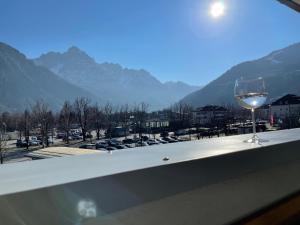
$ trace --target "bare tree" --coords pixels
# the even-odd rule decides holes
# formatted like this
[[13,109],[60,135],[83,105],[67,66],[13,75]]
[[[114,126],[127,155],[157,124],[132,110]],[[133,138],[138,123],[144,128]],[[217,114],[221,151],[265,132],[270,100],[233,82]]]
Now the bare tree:
[[13,116],[15,123],[15,131],[17,131],[18,135],[18,139],[22,140],[20,139],[22,139],[23,126],[22,115],[21,113],[17,113]]
[[73,108],[70,102],[69,101],[65,101],[62,108],[60,112],[59,118],[59,122],[60,126],[63,130],[65,133],[65,139],[68,144],[69,142],[69,138],[71,126],[71,124],[73,116]]
[[106,136],[111,139],[112,135],[113,118],[113,112],[112,105],[109,103],[107,103],[104,108],[104,116],[105,120],[103,121],[105,121],[104,126],[106,130]]
[[30,112],[27,110],[25,110],[23,116],[22,121],[23,119],[22,123],[24,131],[24,134],[26,142],[26,147],[28,151],[29,145],[29,139],[30,135],[31,123]]
[[193,109],[192,106],[191,106],[187,104],[186,103],[183,107],[183,117],[182,119],[183,123],[183,127],[184,126],[189,128],[189,138],[191,141],[191,129],[192,113]]
[[92,107],[91,108],[91,116],[93,123],[93,127],[94,127],[96,131],[97,139],[98,141],[100,138],[100,133],[101,131],[104,127],[105,118],[103,110],[98,104],[96,104]]
[[76,117],[77,120],[81,128],[83,137],[83,141],[86,141],[86,135],[88,128],[88,122],[90,111],[89,107],[90,101],[90,99],[83,97],[79,98],[77,98],[74,103],[74,109]]
[[40,134],[42,138],[42,143],[43,147],[48,146],[49,146],[48,135],[48,133],[52,126],[54,122],[54,120],[52,112],[49,108],[48,104],[46,103],[42,100],[38,100],[32,108],[32,115],[36,124],[40,129]]
[[5,154],[7,149],[6,148],[7,137],[6,130],[6,126],[5,122],[0,121],[1,122],[0,127],[1,125],[0,132],[0,162],[2,165],[4,160]]
[[145,124],[147,117],[147,113],[149,105],[143,102],[142,103],[134,107],[134,114],[135,124],[136,124],[138,128],[139,137],[141,140],[142,136],[143,128]]
[[121,124],[121,125],[125,130],[125,139],[127,139],[128,129],[130,117],[129,108],[128,104],[124,104],[126,105],[121,106],[119,113],[119,120]]

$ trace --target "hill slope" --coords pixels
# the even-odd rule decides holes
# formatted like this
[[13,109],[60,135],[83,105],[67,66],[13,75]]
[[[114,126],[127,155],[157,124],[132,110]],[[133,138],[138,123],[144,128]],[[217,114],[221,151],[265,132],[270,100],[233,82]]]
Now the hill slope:
[[36,66],[33,61],[26,59],[25,56],[15,49],[5,44],[0,42],[0,97],[1,95],[0,104],[0,110],[2,111],[6,110],[11,111],[19,111],[30,107],[37,99],[43,99],[54,109],[58,109],[62,104],[64,100],[72,100],[79,96],[89,97],[94,100],[98,99],[88,92],[76,86],[65,81],[44,67]]
[[260,59],[239,64],[233,67],[218,78],[200,90],[192,93],[183,98],[182,102],[190,104],[194,106],[201,106],[209,104],[229,104],[234,103],[233,91],[235,82],[235,80],[241,77],[248,78],[253,78],[261,76],[265,79],[266,87],[269,94],[269,101],[288,93],[300,94],[300,43],[298,43],[274,52]]

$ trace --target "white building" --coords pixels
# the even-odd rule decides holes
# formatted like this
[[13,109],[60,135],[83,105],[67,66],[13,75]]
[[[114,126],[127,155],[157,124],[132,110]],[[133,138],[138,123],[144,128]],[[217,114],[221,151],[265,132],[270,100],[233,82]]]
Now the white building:
[[203,125],[214,124],[222,122],[225,120],[228,112],[226,108],[219,106],[210,105],[201,108],[197,108],[192,114],[193,119],[193,123],[196,124]]
[[287,118],[294,117],[300,117],[300,96],[292,95],[293,94],[288,94],[279,99],[272,103],[270,109],[270,113],[273,117],[275,121],[275,122],[279,120],[283,120]]

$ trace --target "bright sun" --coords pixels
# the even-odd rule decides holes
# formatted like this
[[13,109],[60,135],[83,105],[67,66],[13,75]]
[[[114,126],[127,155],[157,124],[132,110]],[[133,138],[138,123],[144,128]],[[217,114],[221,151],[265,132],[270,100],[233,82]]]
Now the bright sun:
[[224,3],[220,1],[217,1],[213,3],[212,4],[210,8],[210,13],[212,17],[217,18],[218,18],[224,15],[225,8],[225,4]]

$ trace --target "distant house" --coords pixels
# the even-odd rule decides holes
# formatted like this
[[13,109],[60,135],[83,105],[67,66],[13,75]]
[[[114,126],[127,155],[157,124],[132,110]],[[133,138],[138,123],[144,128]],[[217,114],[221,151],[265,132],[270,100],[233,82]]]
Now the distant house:
[[261,120],[265,120],[269,121],[270,120],[271,110],[271,106],[270,104],[266,104],[262,106],[255,110],[256,114],[256,118]]
[[195,124],[204,125],[213,124],[217,124],[221,123],[225,121],[228,114],[228,110],[221,106],[209,105],[204,107],[198,108],[192,112],[193,123]]
[[282,120],[283,120],[290,117],[300,117],[300,96],[297,96],[292,94],[288,94],[280,98],[272,103],[270,109],[270,113],[273,117],[275,121]]
[[150,119],[148,120],[147,120],[145,124],[147,128],[162,128],[169,127],[169,121],[167,120],[154,119]]
[[111,137],[121,137],[126,136],[126,133],[129,132],[125,129],[127,128],[119,127],[114,127],[113,129],[112,127],[111,133]]
[[149,128],[153,129],[158,128],[164,128],[169,127],[169,116],[168,111],[159,111],[155,112],[152,112],[148,117],[145,123],[145,128]]

